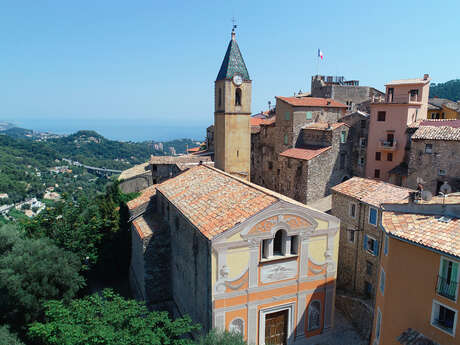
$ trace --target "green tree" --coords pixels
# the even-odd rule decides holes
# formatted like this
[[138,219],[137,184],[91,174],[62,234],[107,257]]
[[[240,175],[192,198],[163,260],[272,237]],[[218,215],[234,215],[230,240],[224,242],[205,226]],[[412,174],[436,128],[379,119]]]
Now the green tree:
[[5,226],[0,229],[0,241],[2,248],[0,255],[0,307],[1,313],[0,318],[17,328],[38,318],[43,310],[43,302],[52,299],[60,299],[67,301],[74,297],[78,290],[84,286],[84,280],[79,274],[81,263],[77,256],[57,247],[46,239],[37,239],[21,238],[14,227]]
[[116,294],[111,290],[104,290],[101,297],[97,294],[80,299],[73,300],[67,305],[61,301],[50,301],[46,303],[45,322],[34,322],[29,329],[29,334],[32,339],[46,345],[137,345],[193,345],[192,341],[183,337],[188,333],[198,329],[198,325],[193,325],[189,317],[178,319],[172,321],[166,312],[149,312],[144,305],[134,300],[127,300]]
[[20,341],[16,335],[10,332],[8,327],[6,326],[0,326],[0,344],[3,345],[24,345],[24,343]]
[[241,335],[237,333],[227,332],[228,331],[222,332],[213,330],[205,336],[202,336],[196,344],[197,345],[245,345],[247,344],[243,339]]

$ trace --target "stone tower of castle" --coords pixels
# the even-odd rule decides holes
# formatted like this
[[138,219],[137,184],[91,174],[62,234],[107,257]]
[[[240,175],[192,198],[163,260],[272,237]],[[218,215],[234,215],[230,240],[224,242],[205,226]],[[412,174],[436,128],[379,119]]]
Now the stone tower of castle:
[[250,180],[250,126],[251,104],[251,80],[242,56],[235,38],[235,33],[232,29],[232,36],[229,44],[215,83],[215,114],[214,119],[215,153],[215,166],[224,171]]

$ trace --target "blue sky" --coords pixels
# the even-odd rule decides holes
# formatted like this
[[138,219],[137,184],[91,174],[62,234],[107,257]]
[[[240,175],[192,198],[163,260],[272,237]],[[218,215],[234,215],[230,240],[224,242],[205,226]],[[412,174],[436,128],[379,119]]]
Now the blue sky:
[[237,39],[253,82],[253,113],[262,110],[275,95],[290,95],[299,90],[308,90],[311,76],[316,73],[316,53],[319,47],[325,54],[319,69],[321,74],[341,75],[381,89],[386,81],[421,76],[428,72],[435,83],[460,77],[460,51],[458,23],[455,19],[460,11],[460,1],[296,1],[117,1],[10,1],[0,0],[0,120],[51,119],[65,124],[74,120],[109,121],[113,126],[124,121],[145,120],[159,125],[204,128],[213,121],[213,86],[229,40],[233,15],[238,23]]

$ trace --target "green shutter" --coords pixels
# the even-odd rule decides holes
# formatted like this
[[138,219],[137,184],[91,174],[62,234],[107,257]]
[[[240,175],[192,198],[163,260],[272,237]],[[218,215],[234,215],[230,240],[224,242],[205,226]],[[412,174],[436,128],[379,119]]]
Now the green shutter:
[[306,114],[306,119],[308,120],[312,119],[312,112],[311,111],[307,111]]
[[378,256],[379,250],[378,244],[378,240],[374,240],[374,243],[373,252],[375,256]]
[[345,143],[346,139],[346,133],[347,132],[343,131],[341,133],[341,143]]
[[285,134],[284,137],[284,144],[287,145],[288,145],[288,134]]
[[441,276],[445,279],[447,279],[448,266],[449,262],[448,260],[442,259],[441,272]]
[[287,111],[285,113],[285,120],[290,120],[290,113],[291,112]]
[[455,283],[458,283],[458,263],[453,262],[452,264],[452,268],[451,281]]

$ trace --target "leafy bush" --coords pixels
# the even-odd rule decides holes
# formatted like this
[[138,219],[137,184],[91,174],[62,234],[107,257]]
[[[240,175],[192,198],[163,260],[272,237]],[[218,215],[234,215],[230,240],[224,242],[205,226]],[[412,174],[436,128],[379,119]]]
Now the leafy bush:
[[16,335],[10,332],[8,327],[6,326],[0,326],[0,344],[3,345],[24,345],[24,343],[19,340]]
[[209,334],[200,338],[196,345],[247,345],[240,334],[224,331],[226,332],[220,332],[213,329]]
[[193,325],[189,317],[172,321],[166,312],[149,312],[144,305],[134,300],[127,300],[107,289],[103,291],[102,296],[96,294],[72,301],[67,305],[61,301],[50,301],[46,303],[46,318],[44,323],[36,322],[29,327],[29,334],[32,339],[44,345],[103,345],[193,345],[192,341],[182,337],[186,334],[199,328],[197,325]]
[[0,318],[18,328],[25,324],[36,320],[41,314],[44,302],[50,299],[61,299],[68,302],[84,284],[84,280],[79,274],[81,267],[81,262],[75,255],[57,247],[46,239],[22,239],[17,233],[17,228],[10,226],[5,226],[0,229],[0,240],[2,252],[0,252],[0,307],[1,313]]

